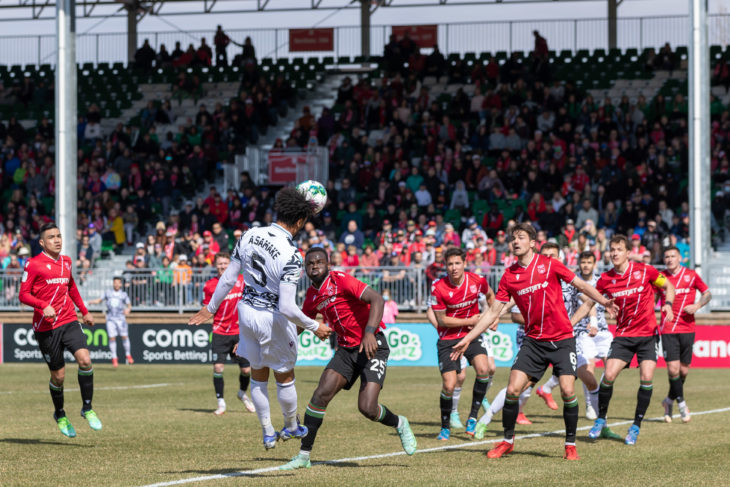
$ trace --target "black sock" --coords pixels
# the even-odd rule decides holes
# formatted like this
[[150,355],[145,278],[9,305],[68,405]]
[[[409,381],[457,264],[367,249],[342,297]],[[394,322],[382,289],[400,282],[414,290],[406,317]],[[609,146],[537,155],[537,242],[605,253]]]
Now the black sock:
[[683,402],[683,382],[679,376],[675,377],[669,377],[669,385],[670,385],[668,397],[672,400],[677,400],[677,402]]
[[87,411],[92,409],[93,389],[94,389],[93,382],[93,367],[86,370],[79,368],[78,373],[78,381],[80,388],[82,400],[82,411]]
[[450,415],[452,410],[453,404],[453,399],[451,394],[446,392],[442,391],[440,395],[441,424],[442,429],[450,429]]
[[575,394],[567,397],[562,397],[564,404],[563,415],[566,431],[566,435],[565,439],[566,443],[575,443],[576,437],[577,426],[579,415],[579,410],[577,397]]
[[64,405],[64,395],[63,386],[57,386],[51,381],[49,383],[49,387],[51,396],[55,410],[54,415],[55,418],[59,418],[65,416]]
[[390,426],[395,428],[398,426],[399,420],[398,416],[391,412],[385,405],[379,404],[380,411],[378,418],[375,420],[387,426]]
[[326,411],[326,407],[316,406],[310,401],[306,409],[304,419],[304,425],[308,430],[308,434],[301,440],[301,450],[311,452],[319,428],[322,424]]
[[245,392],[248,388],[250,383],[250,374],[244,374],[242,371],[239,376],[239,388],[240,390]]
[[216,373],[214,372],[213,376],[213,380],[216,396],[219,400],[224,398],[224,382],[223,373]]
[[512,396],[507,392],[502,413],[502,423],[504,430],[504,439],[514,439],[514,431],[517,417],[519,413],[519,395]]
[[605,420],[607,413],[609,404],[612,396],[613,390],[613,381],[608,381],[605,377],[601,379],[599,390],[599,405],[598,418]]
[[634,425],[640,427],[645,414],[650,402],[653,390],[653,386],[652,381],[640,381],[640,387],[637,394],[637,402],[635,414]]
[[481,376],[477,374],[474,385],[473,390],[473,398],[471,410],[468,418],[477,418],[483,400],[488,388],[490,379],[488,375]]
[[685,383],[686,379],[687,376],[685,375],[681,375],[681,380],[683,385]]

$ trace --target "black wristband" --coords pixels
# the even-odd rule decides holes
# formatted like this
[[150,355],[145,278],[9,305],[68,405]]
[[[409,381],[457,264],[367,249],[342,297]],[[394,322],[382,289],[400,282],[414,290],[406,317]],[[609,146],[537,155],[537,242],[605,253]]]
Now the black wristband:
[[664,301],[666,302],[663,304],[668,305],[671,307],[673,306],[673,302],[671,301]]

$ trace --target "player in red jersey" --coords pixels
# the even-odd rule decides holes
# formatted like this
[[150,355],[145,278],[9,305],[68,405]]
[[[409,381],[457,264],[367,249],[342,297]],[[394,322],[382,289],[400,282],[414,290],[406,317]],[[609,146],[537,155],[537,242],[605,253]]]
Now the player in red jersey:
[[[683,385],[688,374],[692,357],[695,334],[695,313],[710,302],[712,296],[707,286],[696,272],[680,265],[681,257],[679,250],[672,245],[664,250],[664,261],[666,268],[664,274],[675,289],[675,298],[672,309],[674,320],[668,320],[666,315],[662,316],[661,329],[661,336],[664,355],[667,367],[670,387],[668,396],[662,401],[665,411],[664,420],[669,423],[672,419],[672,407],[675,399],[678,403],[681,418],[684,423],[689,422],[691,418],[689,410],[684,399]],[[701,294],[699,302],[695,302],[697,290]],[[662,293],[662,304],[666,303],[666,296]]]
[[[438,325],[437,329],[439,337],[437,344],[440,370],[442,378],[442,390],[440,395],[441,429],[437,439],[447,441],[450,437],[450,421],[453,391],[457,384],[457,376],[461,371],[461,357],[453,361],[450,356],[453,346],[468,333],[470,327],[476,324],[479,319],[479,303],[480,295],[485,296],[489,306],[494,302],[494,295],[485,278],[470,272],[465,272],[466,252],[458,247],[451,247],[445,253],[444,258],[447,272],[447,276],[434,282],[431,290],[430,307],[434,312]],[[477,422],[477,416],[488,387],[490,378],[490,370],[487,347],[483,337],[469,345],[464,354],[475,370],[476,377],[473,389],[472,407],[466,424],[466,434],[473,437]]]
[[82,399],[81,416],[87,420],[91,428],[95,430],[103,429],[101,422],[92,408],[93,388],[93,368],[88,350],[86,337],[76,315],[74,304],[83,314],[83,323],[89,326],[94,326],[93,317],[88,311],[79,293],[72,275],[73,263],[69,257],[61,255],[62,245],[61,232],[54,223],[48,223],[41,228],[39,243],[44,252],[26,262],[19,294],[20,302],[34,308],[33,323],[34,336],[50,371],[50,393],[55,408],[54,417],[61,432],[68,437],[76,437],[76,432],[65,414],[63,388],[65,376],[65,363],[63,354],[65,349],[71,352],[78,364],[78,378]]
[[280,471],[311,467],[310,455],[318,430],[321,426],[328,404],[341,389],[349,390],[359,378],[358,409],[365,417],[396,429],[400,437],[404,451],[409,455],[414,455],[417,444],[406,417],[396,415],[377,401],[385,380],[389,350],[387,340],[382,331],[385,327],[382,321],[384,301],[380,294],[349,274],[337,271],[330,271],[327,252],[321,246],[308,249],[305,259],[305,271],[313,284],[308,288],[302,307],[303,313],[314,319],[319,312],[336,335],[339,347],[321,375],[319,383],[306,409],[304,424],[309,433],[302,438],[300,453],[288,463],[280,467]]
[[553,374],[558,376],[564,405],[563,414],[566,428],[565,459],[579,460],[575,447],[575,439],[579,414],[578,403],[574,390],[577,360],[572,325],[564,304],[561,281],[571,284],[581,292],[605,306],[612,312],[617,310],[612,301],[605,298],[594,288],[578,277],[557,260],[535,253],[536,231],[529,223],[520,223],[511,228],[512,248],[518,261],[507,269],[501,279],[494,303],[473,328],[453,349],[452,358],[456,358],[466,351],[470,343],[489,327],[494,329],[503,310],[514,301],[525,320],[525,337],[511,370],[502,418],[505,436],[503,441],[486,455],[490,458],[498,458],[514,450],[514,430],[519,408],[519,396],[530,382],[537,382],[549,366],[553,364]]
[[613,269],[602,274],[596,285],[596,289],[601,293],[614,299],[620,310],[616,318],[617,326],[612,343],[609,349],[604,374],[600,383],[598,417],[589,433],[589,438],[598,439],[606,425],[606,418],[614,382],[619,374],[631,361],[636,354],[640,369],[640,386],[637,396],[637,402],[634,421],[625,439],[626,445],[635,445],[638,436],[641,423],[650,402],[653,388],[653,378],[657,358],[658,334],[656,318],[654,310],[655,290],[663,289],[667,300],[662,308],[669,323],[673,320],[672,304],[674,300],[674,286],[652,266],[629,260],[629,241],[624,235],[614,235],[609,242],[609,253]]
[[[214,366],[213,380],[218,406],[214,414],[220,416],[226,412],[226,403],[224,397],[224,379],[223,375],[226,358],[229,356],[240,368],[238,397],[249,412],[255,412],[255,408],[252,402],[245,393],[250,382],[251,369],[249,361],[236,353],[239,339],[239,320],[237,306],[240,299],[245,285],[243,275],[239,274],[238,278],[231,290],[226,296],[213,318],[212,351]],[[218,282],[230,263],[230,254],[223,252],[218,252],[215,257],[215,264],[218,276],[207,281],[203,289],[204,295],[203,305],[207,307],[213,295]]]

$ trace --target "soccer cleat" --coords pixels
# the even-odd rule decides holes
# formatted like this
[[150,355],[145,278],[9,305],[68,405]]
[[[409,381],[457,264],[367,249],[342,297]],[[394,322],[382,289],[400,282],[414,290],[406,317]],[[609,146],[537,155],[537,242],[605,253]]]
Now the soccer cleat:
[[587,404],[586,407],[586,418],[589,420],[596,420],[597,418],[597,414],[595,410],[591,404]]
[[687,423],[691,421],[691,417],[689,408],[685,404],[683,407],[680,403],[679,408],[681,419],[683,423]]
[[285,426],[279,434],[279,438],[283,441],[287,441],[287,440],[296,438],[299,439],[304,438],[308,433],[308,428],[298,423],[297,425],[297,429],[293,431],[288,430]]
[[407,418],[403,416],[399,416],[400,427],[396,428],[401,440],[402,446],[406,454],[412,455],[416,452],[417,446],[417,441],[411,429]]
[[488,424],[478,422],[475,428],[474,434],[474,438],[478,440],[479,440],[483,439],[487,430],[488,426]]
[[557,410],[558,406],[551,394],[543,390],[542,385],[536,389],[536,394],[543,399],[548,407],[553,410]]
[[672,422],[673,407],[673,401],[667,397],[661,403],[664,408],[664,420],[667,424]]
[[118,366],[118,358],[114,357],[113,359],[112,357],[112,364],[113,368],[117,368]]
[[273,435],[267,435],[264,431],[263,438],[263,443],[266,450],[272,449],[275,448],[277,440],[279,439],[279,433],[275,431]]
[[577,453],[577,451],[575,445],[565,445],[565,451],[564,456],[563,458],[567,460],[579,460],[580,458]]
[[305,468],[311,468],[311,462],[309,456],[300,453],[291,459],[292,460],[284,465],[280,466],[278,470],[285,471],[298,469]]
[[639,435],[640,429],[637,425],[632,425],[629,429],[624,441],[626,445],[635,445]]
[[606,419],[599,418],[595,420],[593,427],[590,430],[588,435],[590,439],[597,439],[602,436],[601,434],[603,429],[606,427]]
[[623,438],[618,434],[614,433],[609,427],[605,426],[604,426],[599,436],[600,438],[605,439],[620,440]]
[[506,441],[502,441],[493,449],[487,452],[486,456],[491,459],[501,458],[504,455],[512,452],[514,448],[514,444]]
[[483,407],[486,412],[489,409],[491,404],[490,404],[489,400],[485,397],[482,401],[482,409]]
[[476,418],[469,418],[467,421],[466,430],[465,428],[465,433],[470,436],[473,437],[475,436],[475,430],[477,422]]
[[464,427],[460,419],[459,413],[457,412],[452,412],[450,418],[450,428],[453,429],[463,429]]
[[225,414],[227,407],[225,402],[223,399],[219,399],[218,402],[218,406],[214,413],[216,416],[220,416],[224,414]]
[[446,428],[442,428],[438,436],[437,435],[437,440],[442,441],[446,441],[450,439],[450,430]]
[[255,411],[255,407],[253,403],[243,391],[239,390],[238,393],[238,399],[241,400],[245,407],[249,412],[254,413]]
[[530,420],[525,416],[523,412],[519,412],[516,421],[517,424],[524,425],[529,425],[533,424],[531,420]]
[[74,428],[66,416],[63,416],[59,418],[56,418],[54,413],[54,419],[57,423],[58,427],[62,434],[70,438],[76,437],[76,433]]
[[134,361],[131,355],[126,355],[126,363],[127,365],[131,365],[134,364]]
[[90,409],[86,411],[82,410],[80,415],[87,420],[91,429],[97,431],[102,430],[102,424],[100,420],[94,411]]

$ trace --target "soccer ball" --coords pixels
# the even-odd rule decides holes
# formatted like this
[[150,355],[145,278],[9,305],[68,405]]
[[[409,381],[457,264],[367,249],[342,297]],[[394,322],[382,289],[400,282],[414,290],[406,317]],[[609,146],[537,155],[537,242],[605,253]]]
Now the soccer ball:
[[314,213],[317,214],[323,209],[327,201],[327,193],[325,187],[320,182],[312,180],[307,180],[297,185],[297,189],[306,196],[307,200],[311,203],[314,209]]

